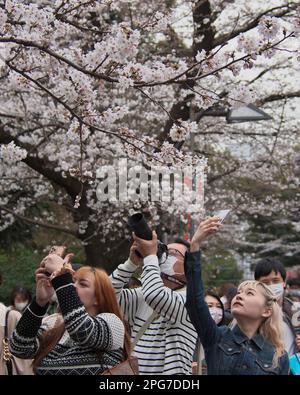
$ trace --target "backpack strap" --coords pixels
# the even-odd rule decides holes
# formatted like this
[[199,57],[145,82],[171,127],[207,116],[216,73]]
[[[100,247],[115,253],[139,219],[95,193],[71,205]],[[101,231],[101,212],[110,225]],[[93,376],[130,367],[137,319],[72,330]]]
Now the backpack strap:
[[159,314],[155,311],[154,311],[142,326],[137,334],[134,339],[133,344],[132,342],[133,350],[134,348],[149,326]]

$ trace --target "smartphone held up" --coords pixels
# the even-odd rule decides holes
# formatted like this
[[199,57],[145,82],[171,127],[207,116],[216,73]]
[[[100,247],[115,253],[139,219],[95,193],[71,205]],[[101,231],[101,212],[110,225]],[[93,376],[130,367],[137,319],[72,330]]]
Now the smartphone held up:
[[55,254],[63,258],[64,258],[64,255],[65,257],[67,247],[65,246],[52,246],[49,251],[49,254]]
[[[52,246],[50,249],[48,254],[54,254],[60,256],[62,258],[64,258],[66,254],[67,247],[65,246]],[[45,274],[49,277],[50,277],[50,273],[46,272]]]
[[216,212],[215,212],[213,216],[219,217],[221,219],[220,222],[221,223],[225,222],[224,221],[228,216],[231,210],[229,209],[225,209],[227,210],[220,210]]

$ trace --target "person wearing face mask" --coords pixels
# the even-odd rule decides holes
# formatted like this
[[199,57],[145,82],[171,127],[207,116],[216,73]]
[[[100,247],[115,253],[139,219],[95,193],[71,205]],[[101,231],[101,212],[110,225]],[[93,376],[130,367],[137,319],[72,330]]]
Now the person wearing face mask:
[[[218,295],[218,294],[211,289],[208,289],[205,293],[205,301],[207,305],[211,316],[217,326],[225,325],[225,309],[222,300]],[[196,351],[194,357],[195,362],[193,362],[193,374],[203,375],[207,374],[207,368],[205,359],[204,350],[202,346],[199,338],[198,337]]]
[[[5,375],[32,375],[33,373],[31,363],[32,365],[32,361],[28,359],[21,359],[14,357],[9,364],[4,361],[5,345],[5,337],[10,338],[17,324],[21,317],[21,313],[17,309],[5,306],[3,303],[0,303],[0,376]],[[2,277],[0,273],[0,286],[2,282]],[[17,306],[21,309],[22,306]]]
[[286,283],[286,272],[285,268],[281,262],[273,258],[264,258],[256,264],[254,276],[256,281],[259,281],[269,286],[270,288],[276,296],[278,303],[282,308],[284,323],[284,339],[285,349],[290,357],[294,354],[299,351],[296,341],[297,334],[293,325],[293,301],[286,297],[285,293]]
[[17,286],[12,290],[10,298],[11,305],[10,308],[18,311],[22,314],[25,309],[31,301],[32,300],[32,296],[30,291],[26,288],[22,286]]
[[[176,240],[168,246],[168,255],[164,255],[158,260],[157,253],[157,237],[154,231],[151,240],[144,240],[134,236],[134,242],[131,247],[129,258],[125,263],[120,265],[110,276],[125,317],[130,325],[132,340],[134,344],[134,354],[138,357],[140,374],[171,375],[183,374],[188,375],[192,374],[192,364],[194,351],[196,346],[197,334],[188,316],[185,305],[186,297],[184,266],[184,257],[189,245],[186,241]],[[134,273],[138,268],[142,264],[141,286],[137,288],[125,288]],[[137,256],[136,250],[142,255],[142,259]]]
[[224,307],[221,299],[214,291],[210,289],[206,291],[205,296],[205,301],[209,309],[210,314],[213,319],[218,326],[223,325],[224,317]]

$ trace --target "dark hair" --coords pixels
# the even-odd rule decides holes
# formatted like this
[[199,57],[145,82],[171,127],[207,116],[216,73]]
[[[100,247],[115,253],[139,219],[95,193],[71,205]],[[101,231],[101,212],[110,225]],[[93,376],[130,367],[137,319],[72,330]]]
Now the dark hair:
[[83,267],[83,265],[78,263],[71,263],[72,268],[75,272],[76,271],[82,267]]
[[128,288],[139,287],[142,285],[141,280],[136,277],[132,276],[129,280],[128,284],[127,285]]
[[227,291],[228,291],[228,289],[234,288],[236,287],[234,283],[232,283],[226,282],[228,283],[224,283],[219,287],[218,292],[218,294],[220,297],[225,296]]
[[287,285],[292,286],[299,286],[300,288],[300,278],[291,278],[287,280]]
[[290,300],[295,301],[300,302],[300,290],[298,289],[289,289],[286,293],[285,295],[286,297],[292,299]]
[[258,262],[255,268],[255,271],[254,276],[256,281],[259,281],[260,278],[269,275],[273,270],[277,275],[277,273],[281,273],[280,274],[284,282],[286,278],[286,270],[284,266],[280,261],[273,258],[264,258]]
[[186,240],[180,238],[176,238],[173,242],[174,243],[181,244],[185,246],[189,249],[190,249],[190,243]]
[[230,309],[231,303],[233,298],[236,296],[238,288],[236,287],[231,287],[227,289],[224,295],[227,299],[228,305],[229,305],[229,309]]
[[29,304],[30,303],[32,299],[32,295],[30,291],[26,288],[21,286],[17,286],[13,288],[13,289],[10,296],[10,304],[14,306],[14,302],[17,295],[21,295],[24,300],[28,300]]

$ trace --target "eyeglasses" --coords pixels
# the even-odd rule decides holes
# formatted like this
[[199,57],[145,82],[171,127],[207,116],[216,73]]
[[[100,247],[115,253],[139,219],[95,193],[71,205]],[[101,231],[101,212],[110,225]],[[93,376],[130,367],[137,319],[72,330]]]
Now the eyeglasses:
[[185,255],[180,251],[174,248],[167,248],[166,252],[163,254],[159,261],[161,265],[162,264],[165,263],[169,255],[175,257],[180,260],[184,260]]
[[181,259],[184,259],[184,254],[178,250],[174,248],[170,248],[169,247],[168,252],[170,256],[174,256]]

